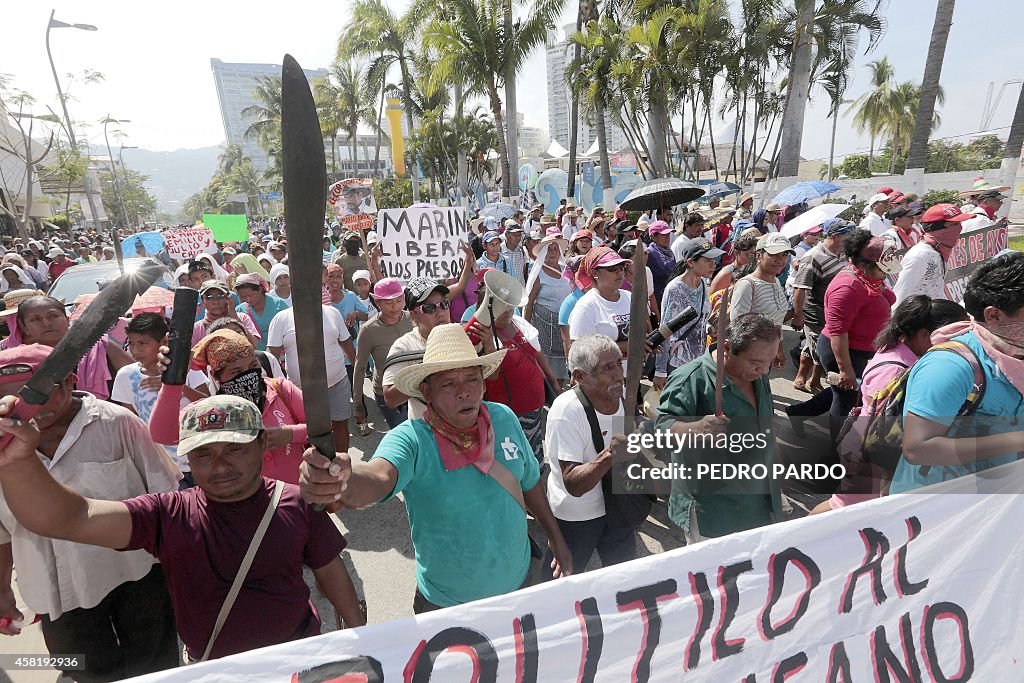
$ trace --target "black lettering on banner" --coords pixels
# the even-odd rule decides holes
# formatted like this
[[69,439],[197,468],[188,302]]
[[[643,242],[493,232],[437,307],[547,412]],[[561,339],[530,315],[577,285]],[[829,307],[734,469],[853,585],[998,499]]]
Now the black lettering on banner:
[[449,627],[436,634],[428,641],[422,641],[412,654],[404,670],[404,683],[426,683],[430,681],[437,658],[442,652],[449,651],[465,654],[470,657],[473,663],[473,680],[482,683],[495,683],[497,679],[498,659],[494,647],[484,634],[471,629],[460,627]]
[[734,619],[738,608],[739,600],[739,592],[737,586],[737,579],[740,575],[753,569],[752,560],[744,561],[720,567],[718,575],[718,586],[720,601],[722,607],[720,620],[712,639],[712,660],[716,661],[741,652],[745,642],[745,638],[738,638],[731,641],[727,639],[726,632]]
[[772,683],[785,683],[789,677],[797,673],[807,666],[808,658],[805,652],[799,652],[777,663],[773,670],[772,679]]
[[[958,604],[950,602],[940,602],[925,608],[924,619],[921,631],[923,642],[922,646],[926,667],[931,680],[937,683],[960,683],[970,680],[974,672],[975,664],[968,623],[968,617],[964,609]],[[941,667],[936,649],[934,632],[935,622],[940,619],[950,619],[955,621],[958,629],[959,661],[959,669],[951,676],[947,676]],[[943,650],[948,651],[952,649],[947,644]]]
[[432,213],[437,239],[447,239],[450,235],[450,230],[446,218],[446,214],[450,214],[451,210],[443,211],[439,209],[435,209]]
[[905,661],[901,662],[888,643],[884,625],[878,625],[871,636],[871,654],[875,678],[878,683],[921,683],[921,673],[914,646],[911,620],[909,611],[901,616],[899,624],[899,633],[902,652]]
[[919,520],[915,515],[905,519],[908,530],[908,540],[897,550],[894,569],[896,590],[899,597],[916,594],[923,590],[929,584],[929,578],[915,584],[907,578],[906,556],[909,544],[920,535],[922,526]]
[[412,257],[421,256],[423,253],[418,242],[411,240],[406,243],[405,250],[405,255]]
[[[763,640],[768,641],[791,631],[806,612],[809,606],[810,593],[821,583],[821,571],[817,564],[807,555],[795,547],[790,547],[777,554],[772,554],[768,562],[769,593],[767,602],[760,615],[759,628]],[[784,586],[787,566],[791,563],[804,574],[805,586],[791,612],[776,627],[771,620],[771,611],[781,598]]]
[[516,683],[538,683],[539,649],[534,615],[529,613],[513,620],[513,628],[516,657]]
[[853,683],[850,661],[843,641],[837,641],[832,647],[829,656],[829,661],[826,679],[826,683]]
[[689,580],[692,594],[694,598],[698,612],[698,619],[696,627],[686,649],[684,660],[684,670],[693,670],[700,664],[701,642],[710,629],[714,613],[714,602],[707,579],[706,574],[702,572],[695,573],[689,572]]
[[888,540],[883,534],[875,529],[869,527],[860,530],[860,535],[865,547],[865,559],[861,566],[855,569],[848,575],[840,602],[839,614],[848,613],[852,610],[853,597],[858,579],[865,574],[869,574],[871,578],[871,588],[874,601],[877,606],[887,599],[882,586],[882,562],[890,547]]
[[395,218],[396,212],[388,211],[380,211],[380,238],[383,242],[390,232],[402,233],[403,227],[411,236],[412,228],[407,214],[404,210],[397,214],[397,219]]
[[360,656],[352,658],[324,664],[293,674],[291,678],[292,683],[383,683],[384,675],[381,663],[373,657],[365,656]]
[[451,226],[451,233],[457,236],[465,234],[468,232],[467,214],[462,211],[449,211],[448,214]]
[[417,240],[423,240],[425,236],[431,239],[436,239],[434,231],[434,224],[429,213],[424,211],[419,214],[418,231],[416,237]]
[[644,637],[633,670],[631,681],[638,683],[645,683],[650,678],[650,663],[656,648],[660,641],[661,619],[657,606],[658,601],[678,597],[676,593],[676,580],[667,579],[659,582],[616,593],[616,601],[620,612],[632,609],[640,609],[640,614],[644,627]]
[[438,243],[429,243],[424,246],[426,246],[424,255],[428,258],[438,258]]
[[602,653],[604,636],[602,620],[595,598],[589,597],[575,603],[577,618],[580,624],[582,643],[582,658],[578,683],[593,683],[596,676],[599,662]]

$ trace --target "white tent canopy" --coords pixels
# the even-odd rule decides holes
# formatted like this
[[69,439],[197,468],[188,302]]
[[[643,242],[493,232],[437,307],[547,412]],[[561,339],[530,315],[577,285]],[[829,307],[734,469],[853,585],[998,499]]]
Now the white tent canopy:
[[595,139],[594,143],[590,147],[584,154],[583,156],[589,157],[593,157],[598,155],[599,151],[599,145],[597,140]]
[[568,155],[569,151],[560,145],[556,140],[552,139],[550,144],[546,151],[547,155],[553,158],[560,158]]

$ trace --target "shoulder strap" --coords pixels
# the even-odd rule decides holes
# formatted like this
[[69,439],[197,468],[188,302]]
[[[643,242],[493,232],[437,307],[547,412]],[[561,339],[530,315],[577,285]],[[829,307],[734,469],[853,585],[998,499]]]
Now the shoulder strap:
[[909,366],[901,361],[893,360],[881,362],[873,366],[862,375],[862,382],[867,379],[868,376],[876,370],[882,367],[892,365],[898,366],[902,369],[908,369]]
[[493,463],[488,472],[488,476],[501,485],[504,490],[513,497],[525,513],[526,511],[525,501],[520,482],[515,476],[498,458],[496,453]]
[[574,389],[574,390],[585,411],[590,428],[592,441],[595,452],[599,454],[604,450],[605,446],[597,416],[592,404],[578,385]]
[[210,655],[216,640],[236,600],[256,554],[264,537],[280,501],[284,485],[283,481],[277,480],[270,502],[255,532],[230,589],[219,612],[204,653],[199,661],[207,661]]
[[950,340],[933,346],[930,350],[940,350],[954,353],[967,361],[971,368],[974,376],[972,389],[968,394],[963,405],[958,413],[958,416],[965,416],[973,414],[983,397],[986,389],[985,375],[977,356],[971,348],[962,342]]
[[383,371],[392,366],[399,363],[410,362],[421,362],[424,356],[424,351],[413,351],[390,356],[387,358],[381,371]]

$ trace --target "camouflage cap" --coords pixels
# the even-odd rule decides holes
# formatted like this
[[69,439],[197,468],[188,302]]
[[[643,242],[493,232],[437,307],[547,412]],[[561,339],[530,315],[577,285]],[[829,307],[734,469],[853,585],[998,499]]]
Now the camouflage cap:
[[217,395],[189,404],[181,415],[180,438],[177,453],[184,455],[201,446],[213,443],[250,443],[264,428],[261,413],[255,404],[246,399],[229,395]]

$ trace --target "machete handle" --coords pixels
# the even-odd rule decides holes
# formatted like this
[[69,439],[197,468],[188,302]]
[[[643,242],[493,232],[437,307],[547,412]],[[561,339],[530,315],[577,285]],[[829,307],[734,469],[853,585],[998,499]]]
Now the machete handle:
[[[5,416],[7,418],[28,421],[34,418],[43,408],[42,404],[38,405],[27,402],[21,396],[16,396],[14,406],[10,414]],[[14,438],[12,434],[5,434],[0,437],[0,450],[6,449]]]
[[[319,435],[308,435],[307,438],[310,444],[323,456],[333,461],[335,457],[335,445],[333,432],[329,432]],[[315,504],[314,509],[318,511],[322,511],[327,507],[322,504]],[[334,509],[328,509],[329,512],[333,512],[340,508],[340,506]]]
[[162,374],[162,383],[170,385],[185,385],[191,359],[192,336],[199,299],[199,291],[185,286],[175,289],[172,319],[168,337],[169,357],[169,364]]

